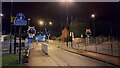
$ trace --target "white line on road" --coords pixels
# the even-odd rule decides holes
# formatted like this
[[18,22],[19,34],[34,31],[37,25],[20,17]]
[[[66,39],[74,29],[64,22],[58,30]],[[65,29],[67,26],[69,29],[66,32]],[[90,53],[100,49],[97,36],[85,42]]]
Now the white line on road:
[[63,66],[65,68],[70,68],[67,64],[62,61],[56,56],[54,54],[53,55],[51,51],[49,51],[49,54],[52,59],[56,62],[58,66]]

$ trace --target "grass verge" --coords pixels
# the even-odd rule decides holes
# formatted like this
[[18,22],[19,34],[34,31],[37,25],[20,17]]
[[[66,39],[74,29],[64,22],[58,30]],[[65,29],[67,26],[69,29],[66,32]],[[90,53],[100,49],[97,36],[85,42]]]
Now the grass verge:
[[18,56],[13,54],[9,54],[9,55],[2,56],[2,66],[11,66],[17,64],[18,58]]

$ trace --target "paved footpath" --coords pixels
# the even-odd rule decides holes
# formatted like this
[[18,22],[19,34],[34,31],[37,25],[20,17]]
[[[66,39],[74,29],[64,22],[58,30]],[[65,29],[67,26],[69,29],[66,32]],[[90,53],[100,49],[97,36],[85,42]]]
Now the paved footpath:
[[54,61],[53,59],[52,61],[52,58],[42,52],[41,49],[40,44],[38,45],[37,43],[33,43],[34,50],[33,48],[30,52],[29,61],[30,62],[25,65],[29,66],[58,66]]
[[105,62],[115,65],[120,66],[120,57],[116,57],[102,54],[97,53],[88,51],[75,49],[66,47],[64,44],[61,48],[67,51],[71,52],[85,56],[95,59]]

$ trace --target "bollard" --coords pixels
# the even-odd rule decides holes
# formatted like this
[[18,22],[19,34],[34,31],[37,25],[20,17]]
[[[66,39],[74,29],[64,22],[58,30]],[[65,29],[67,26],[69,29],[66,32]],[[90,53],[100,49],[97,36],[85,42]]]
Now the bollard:
[[46,54],[48,55],[48,44],[44,43],[42,43],[42,51]]

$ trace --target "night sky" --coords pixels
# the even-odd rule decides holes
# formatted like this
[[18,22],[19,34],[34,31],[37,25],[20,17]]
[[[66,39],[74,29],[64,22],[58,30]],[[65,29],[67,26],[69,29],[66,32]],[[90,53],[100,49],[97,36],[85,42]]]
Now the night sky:
[[[6,33],[9,33],[10,31],[10,14],[12,13],[12,16],[16,16],[17,13],[21,12],[25,14],[27,20],[27,18],[28,18],[32,19],[30,21],[30,25],[36,27],[37,31],[43,31],[43,26],[41,26],[38,24],[39,20],[43,19],[43,20],[45,19],[49,21],[53,21],[53,25],[52,26],[48,26],[48,29],[56,34],[56,36],[58,36],[60,35],[61,27],[61,21],[64,25],[66,22],[66,18],[67,14],[66,9],[66,3],[58,2],[52,2],[54,3],[50,2],[16,2],[12,3],[8,2],[3,2],[2,5],[2,12],[4,15],[2,24],[3,23],[2,27],[2,31]],[[112,32],[113,30],[114,35],[120,35],[120,30],[119,32],[120,28],[119,26],[120,24],[120,13],[119,15],[120,9],[120,3],[118,2],[93,2],[95,3],[90,2],[86,3],[88,2],[76,2],[72,3],[68,3],[68,14],[69,18],[71,16],[74,18],[80,17],[85,19],[86,18],[90,18],[89,21],[91,21],[90,15],[93,13],[96,14],[96,21],[105,21],[110,22],[110,26],[107,25],[107,24],[102,28],[107,29],[105,30],[100,30],[99,26],[98,29],[99,29],[98,34],[102,34],[99,32],[105,31],[108,29],[108,36],[109,34],[109,28],[113,27],[112,28]],[[11,11],[12,8],[12,12]],[[102,25],[101,23],[100,25]]]

